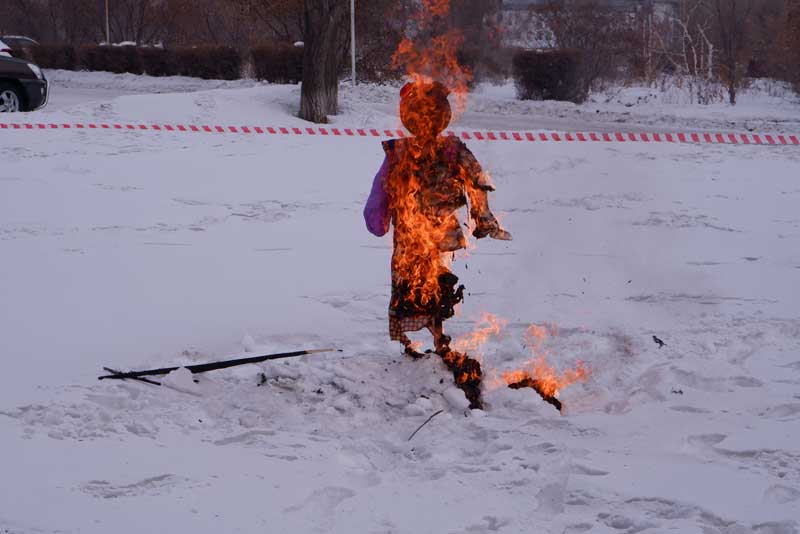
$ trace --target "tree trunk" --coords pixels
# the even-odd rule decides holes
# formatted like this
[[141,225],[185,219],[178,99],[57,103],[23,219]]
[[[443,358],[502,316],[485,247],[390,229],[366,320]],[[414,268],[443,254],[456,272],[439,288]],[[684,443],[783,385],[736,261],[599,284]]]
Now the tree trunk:
[[735,106],[737,102],[736,100],[737,96],[737,86],[739,82],[734,80],[733,76],[728,85],[729,103]]
[[729,103],[736,106],[737,91],[746,73],[746,68],[752,56],[752,15],[754,3],[752,0],[715,0],[714,9],[716,16],[717,33],[719,40],[719,63],[727,77]]
[[349,5],[348,0],[305,0],[303,77],[301,91],[300,118],[317,123],[326,123],[328,114],[338,114],[338,94],[339,72],[341,54],[338,45],[341,41],[342,34],[348,31],[346,21]]

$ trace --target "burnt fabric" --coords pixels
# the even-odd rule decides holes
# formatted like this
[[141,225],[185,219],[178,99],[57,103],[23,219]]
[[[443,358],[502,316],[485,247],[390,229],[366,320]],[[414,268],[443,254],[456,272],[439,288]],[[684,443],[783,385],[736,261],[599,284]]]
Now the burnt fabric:
[[[392,260],[392,295],[389,308],[390,336],[392,340],[403,340],[405,332],[421,330],[454,315],[454,306],[463,300],[464,285],[458,285],[458,278],[442,265],[437,298],[422,301],[414,280],[405,280],[397,266],[420,252],[402,236],[408,229],[394,208],[398,200],[392,198],[393,191],[403,191],[403,187],[392,187],[396,180],[409,180],[404,174],[410,166],[401,164],[410,158],[414,160],[413,171],[420,186],[414,193],[414,202],[418,211],[429,215],[429,220],[437,222],[438,254],[451,253],[466,247],[466,242],[456,210],[469,204],[469,213],[474,225],[473,235],[478,239],[501,231],[499,223],[489,209],[487,193],[493,189],[477,160],[461,140],[451,136],[438,138],[420,148],[412,138],[383,142],[386,158],[376,177],[364,214],[368,229],[375,235],[386,235],[391,221],[394,225],[394,250]],[[405,250],[404,242],[411,250]]]

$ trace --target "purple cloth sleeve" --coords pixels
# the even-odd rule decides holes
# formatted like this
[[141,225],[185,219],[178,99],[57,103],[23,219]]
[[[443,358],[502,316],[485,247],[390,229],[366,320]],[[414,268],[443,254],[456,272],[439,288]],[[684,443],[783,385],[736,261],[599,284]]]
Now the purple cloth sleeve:
[[385,158],[379,170],[374,179],[371,191],[364,210],[364,216],[367,228],[371,233],[379,237],[384,235],[388,232],[390,224],[389,205],[389,201],[388,196],[384,188],[384,183],[389,174],[389,165],[388,158]]

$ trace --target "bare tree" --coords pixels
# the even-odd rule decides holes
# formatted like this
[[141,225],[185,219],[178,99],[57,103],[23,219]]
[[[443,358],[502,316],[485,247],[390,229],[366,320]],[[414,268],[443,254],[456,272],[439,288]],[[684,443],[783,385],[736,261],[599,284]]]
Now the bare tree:
[[667,19],[674,29],[674,38],[670,39],[661,32],[655,32],[654,36],[660,45],[661,52],[676,73],[711,80],[715,75],[715,44],[709,37],[712,25],[711,17],[705,8],[704,0],[683,0],[678,15]]
[[757,78],[771,78],[791,81],[794,74],[798,74],[800,70],[798,57],[791,54],[793,40],[800,39],[800,28],[797,24],[800,13],[800,0],[758,0],[753,9],[753,13],[750,18],[750,43],[748,53],[750,60],[747,69],[747,76]]
[[475,77],[489,77],[501,70],[508,71],[510,66],[510,56],[504,56],[500,47],[500,41],[502,33],[497,16],[500,11],[502,2],[495,0],[450,0],[449,22],[451,27],[460,31],[464,38],[459,55],[462,63],[471,69]]
[[35,38],[41,42],[77,44],[88,41],[94,41],[97,34],[97,21],[100,17],[96,0],[2,0],[0,4],[0,32],[21,34]]
[[786,65],[786,71],[785,78],[793,83],[796,91],[800,94],[800,0],[787,0],[791,3],[788,7],[782,32],[780,41],[783,52],[782,56],[784,65]]
[[172,37],[177,44],[207,44],[218,45],[226,43],[231,37],[241,33],[236,24],[241,21],[241,17],[237,17],[230,3],[222,5],[216,0],[174,0],[172,4],[176,14],[171,31]]
[[101,28],[97,21],[101,19],[97,3],[93,0],[48,0],[47,4],[52,26],[57,41],[72,44],[77,44],[95,41]]
[[304,22],[303,17],[304,9],[303,0],[232,0],[232,3],[237,4],[243,8],[244,12],[249,17],[261,28],[268,31],[262,31],[262,40],[265,33],[272,39],[288,42],[298,41],[302,36]]
[[169,29],[173,22],[172,18],[178,14],[172,1],[166,0],[115,0],[114,7],[110,12],[110,20],[112,40],[121,41],[130,41],[139,44],[147,44],[165,40],[169,33]]
[[304,19],[304,45],[303,76],[301,92],[300,118],[317,123],[326,123],[328,114],[338,114],[338,91],[341,51],[337,46],[344,42],[348,33],[347,17],[350,3],[346,0],[305,0]]
[[576,2],[564,0],[551,0],[546,6],[534,8],[535,13],[544,23],[552,40],[549,44],[554,47],[578,50],[582,53],[581,68],[581,78],[585,93],[598,79],[614,77],[617,68],[632,51],[641,48],[639,36],[631,22],[631,18],[624,13],[610,8],[606,3],[595,0]]
[[751,52],[750,41],[752,29],[751,20],[756,0],[707,0],[714,22],[714,29],[719,47],[719,67],[723,80],[726,84],[730,104],[735,106],[738,90],[747,71]]
[[[415,8],[411,0],[359,0],[358,9],[356,18],[357,60],[357,67],[359,79],[363,80],[378,81],[399,77],[402,73],[392,68],[392,57],[399,44],[405,35],[411,15]],[[349,43],[346,50],[349,52]]]
[[4,33],[9,32],[22,33],[40,38],[43,36],[42,18],[43,12],[39,3],[33,0],[8,0],[5,2],[0,2],[0,24],[1,28]]

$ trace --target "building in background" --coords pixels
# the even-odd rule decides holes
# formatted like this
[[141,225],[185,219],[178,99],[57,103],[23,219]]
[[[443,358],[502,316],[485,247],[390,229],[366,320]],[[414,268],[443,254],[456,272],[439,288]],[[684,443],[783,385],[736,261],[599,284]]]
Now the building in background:
[[[680,0],[595,0],[596,3],[605,5],[610,8],[634,12],[643,9],[653,9],[656,13],[664,15],[671,14],[677,14],[680,4]],[[553,0],[502,0],[502,11],[515,11],[528,10],[533,7],[541,7],[553,3]]]
[[[534,48],[552,48],[558,45],[542,18],[536,15],[537,9],[542,9],[557,3],[553,0],[502,0],[499,16],[499,22],[504,31],[504,45],[513,47]],[[648,25],[658,22],[668,21],[679,17],[681,0],[592,0],[595,5],[619,12],[620,16],[633,17],[637,16]],[[564,0],[564,5],[578,5],[582,0]],[[672,35],[666,36],[668,40],[672,40]],[[649,32],[650,28],[642,30]]]

